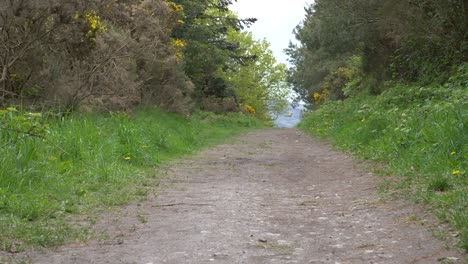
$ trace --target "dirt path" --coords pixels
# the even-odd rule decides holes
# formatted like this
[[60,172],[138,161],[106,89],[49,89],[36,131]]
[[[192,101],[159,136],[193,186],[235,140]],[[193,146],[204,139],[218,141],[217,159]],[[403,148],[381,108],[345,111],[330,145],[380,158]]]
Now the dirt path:
[[346,155],[333,151],[327,144],[314,140],[295,129],[270,129],[253,132],[244,136],[235,143],[222,145],[181,161],[170,168],[168,177],[159,195],[141,204],[129,206],[111,215],[106,215],[98,225],[100,229],[112,234],[109,240],[92,242],[87,245],[66,246],[54,252],[25,254],[35,263],[139,263],[143,264],[172,263],[374,263],[439,263],[443,258],[454,257],[461,258],[460,253],[446,250],[441,242],[435,239],[420,225],[408,223],[413,211],[395,202],[383,203],[376,194],[377,177],[359,170],[359,165]]

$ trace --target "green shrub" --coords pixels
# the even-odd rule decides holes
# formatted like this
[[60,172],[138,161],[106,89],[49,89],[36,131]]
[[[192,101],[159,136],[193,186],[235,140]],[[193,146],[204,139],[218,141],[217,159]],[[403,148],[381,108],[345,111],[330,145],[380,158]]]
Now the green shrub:
[[[382,95],[375,97],[363,95],[340,102],[329,102],[316,111],[309,113],[298,126],[309,132],[333,140],[340,149],[350,151],[363,158],[385,162],[388,166],[386,173],[406,176],[408,190],[417,197],[422,197],[435,209],[445,212],[441,215],[441,220],[450,222],[460,233],[461,245],[467,245],[468,218],[466,212],[468,185],[467,171],[468,149],[467,139],[468,115],[467,66],[465,65],[458,70],[458,74],[453,77],[444,85],[428,86],[393,84]],[[442,196],[426,190],[444,192]]]

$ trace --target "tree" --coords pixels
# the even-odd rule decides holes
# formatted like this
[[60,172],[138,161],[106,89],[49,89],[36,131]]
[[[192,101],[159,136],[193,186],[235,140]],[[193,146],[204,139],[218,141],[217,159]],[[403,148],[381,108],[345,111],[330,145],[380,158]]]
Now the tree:
[[270,44],[265,40],[258,41],[253,39],[252,33],[248,32],[239,32],[231,29],[228,33],[228,41],[239,44],[240,57],[250,59],[245,61],[239,61],[238,58],[232,58],[228,70],[217,73],[227,80],[228,86],[234,90],[239,99],[242,104],[250,106],[255,110],[257,116],[262,119],[267,120],[271,118],[270,114],[278,114],[287,108],[287,98],[289,94],[289,90],[286,81],[286,64],[278,64],[270,48]]
[[384,1],[362,0],[316,0],[314,4],[306,9],[306,19],[294,30],[300,45],[292,45],[286,50],[294,67],[289,70],[289,81],[304,99],[311,99],[313,93],[323,91],[322,84],[326,78],[340,67],[344,67],[351,56],[359,55],[361,63],[360,68],[367,91],[376,95],[385,88],[384,82],[396,77],[401,81],[444,81],[453,67],[467,60],[468,43],[466,6],[463,0],[438,1],[432,0],[416,1],[410,0]]
[[231,97],[235,94],[230,90],[225,81],[225,80],[216,75],[218,71],[226,68],[230,59],[237,56],[236,52],[239,44],[231,42],[227,39],[227,34],[229,29],[239,30],[256,21],[252,18],[240,19],[227,8],[233,1],[226,1],[214,0],[210,1],[200,0],[193,1],[183,0],[179,0],[174,2],[181,5],[184,9],[185,18],[183,26],[172,34],[174,38],[183,40],[186,44],[184,50],[184,67],[185,71],[195,85],[195,97],[199,104],[207,97],[216,97],[218,98]]

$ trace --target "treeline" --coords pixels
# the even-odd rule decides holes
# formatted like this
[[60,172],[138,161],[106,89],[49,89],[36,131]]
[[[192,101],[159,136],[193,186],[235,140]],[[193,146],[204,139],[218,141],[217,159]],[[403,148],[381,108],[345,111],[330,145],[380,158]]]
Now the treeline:
[[[276,63],[266,43],[254,40],[251,35],[240,31],[255,22],[254,18],[240,19],[229,10],[230,0],[178,0],[174,1],[156,0],[89,0],[75,1],[53,0],[4,0],[0,8],[0,101],[3,106],[17,104],[60,108],[68,111],[80,108],[95,110],[115,110],[130,109],[139,104],[156,105],[173,112],[187,113],[196,108],[217,112],[234,111],[244,111],[254,113],[262,118],[268,118],[271,106],[281,106],[284,102],[284,86],[285,66]],[[248,83],[239,83],[240,69],[248,69]]]
[[456,71],[457,67],[468,61],[468,3],[463,0],[449,0],[445,1],[429,0],[386,0],[382,1],[364,0],[318,0],[306,9],[306,18],[295,30],[295,35],[300,44],[296,45],[291,44],[287,51],[293,66],[289,73],[289,81],[302,98],[310,102],[319,104],[327,100],[343,99],[361,93],[379,94],[388,87],[384,84],[389,81],[426,84],[435,83],[444,83]]

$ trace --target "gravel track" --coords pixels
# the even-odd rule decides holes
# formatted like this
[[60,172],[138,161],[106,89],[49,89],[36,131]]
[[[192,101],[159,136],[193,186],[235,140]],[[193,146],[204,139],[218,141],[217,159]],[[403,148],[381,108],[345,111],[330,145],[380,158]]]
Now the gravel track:
[[108,240],[92,241],[85,245],[68,245],[52,251],[42,252],[28,252],[17,255],[34,263],[136,263],[140,264],[175,263],[343,263],[440,263],[449,258],[460,259],[454,263],[461,263],[462,253],[449,250],[424,227],[409,220],[414,216],[414,207],[400,201],[382,201],[377,194],[378,178],[363,170],[364,165],[357,163],[345,154],[334,151],[328,144],[312,138],[295,129],[266,129],[252,132],[241,136],[235,142],[218,146],[172,164],[159,188],[157,195],[141,203],[127,206],[101,216],[95,231],[109,234]]

